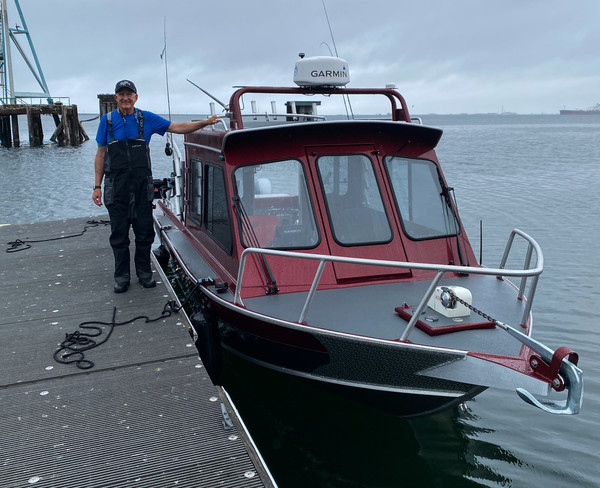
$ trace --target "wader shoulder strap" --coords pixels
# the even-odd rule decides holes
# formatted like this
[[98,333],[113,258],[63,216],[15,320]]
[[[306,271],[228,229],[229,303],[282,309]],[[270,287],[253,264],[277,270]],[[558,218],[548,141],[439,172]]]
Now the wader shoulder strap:
[[112,111],[111,111],[107,113],[107,123],[110,139],[109,143],[110,142],[114,141],[113,133],[112,128]]
[[143,112],[140,110],[136,110],[138,117],[138,137],[142,139],[144,139],[144,119]]
[[[142,111],[136,109],[136,118],[138,122],[138,136],[140,139],[144,139],[144,117]],[[107,113],[107,123],[110,139],[109,143],[115,140],[113,136],[112,117],[112,111]]]

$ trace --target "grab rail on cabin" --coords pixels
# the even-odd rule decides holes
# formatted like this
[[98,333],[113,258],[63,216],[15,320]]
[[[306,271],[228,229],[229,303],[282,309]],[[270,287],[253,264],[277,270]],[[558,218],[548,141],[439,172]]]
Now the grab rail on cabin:
[[300,122],[301,120],[310,121],[318,120],[322,121],[327,120],[325,116],[313,114],[289,113],[283,113],[254,112],[250,113],[245,113],[241,115],[243,119],[250,119],[256,120],[264,118],[264,120],[268,122],[274,120],[280,120],[294,122]]
[[392,120],[407,122],[411,122],[407,105],[403,96],[393,88],[347,88],[341,89],[333,87],[257,87],[246,86],[244,87],[239,87],[231,96],[228,107],[231,109],[230,124],[232,130],[243,129],[242,108],[241,97],[247,93],[262,94],[303,95],[312,96],[316,94],[327,96],[336,95],[380,95],[386,97],[390,103],[390,112],[392,115]]
[[[320,261],[299,317],[298,322],[303,324],[313,297],[318,287],[326,262],[337,262],[342,263],[434,271],[436,274],[418,306],[415,310],[400,339],[406,340],[416,324],[419,316],[426,306],[429,299],[445,273],[468,274],[475,274],[495,276],[499,279],[506,277],[521,277],[521,283],[518,296],[518,300],[525,300],[524,295],[525,286],[528,278],[533,278],[522,319],[522,324],[526,323],[530,313],[539,276],[543,271],[543,253],[538,243],[532,237],[515,228],[511,233],[499,268],[492,268],[393,261],[380,260],[313,254],[261,248],[248,248],[243,251],[241,256],[234,299],[235,304],[243,306],[241,292],[246,260],[249,254],[262,254]],[[523,269],[506,269],[505,266],[511,251],[516,236],[522,237],[528,244],[527,252]],[[536,256],[535,267],[531,268],[531,259],[534,252]]]

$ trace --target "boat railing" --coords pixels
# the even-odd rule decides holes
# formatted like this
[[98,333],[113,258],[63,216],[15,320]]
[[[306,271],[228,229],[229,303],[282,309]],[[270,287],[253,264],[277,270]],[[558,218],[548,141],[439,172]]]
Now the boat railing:
[[[495,276],[499,279],[506,277],[522,278],[517,298],[526,302],[521,323],[525,324],[529,317],[539,276],[543,271],[543,253],[538,243],[532,237],[515,228],[510,235],[499,268],[434,264],[383,260],[315,254],[262,248],[247,248],[242,253],[239,266],[234,301],[238,305],[244,306],[241,296],[246,261],[248,256],[252,254],[279,256],[296,259],[304,259],[320,261],[298,319],[298,323],[304,323],[307,314],[323,273],[326,263],[331,262],[373,266],[402,268],[437,272],[402,334],[399,340],[406,340],[415,326],[420,315],[445,273],[486,275]],[[527,250],[524,264],[522,269],[509,269],[505,268],[513,247],[516,236],[523,238],[527,243]],[[529,279],[531,280],[527,301],[525,299],[525,288]],[[531,260],[535,252],[535,266],[531,267]]]
[[183,174],[184,158],[174,138],[172,133],[168,133],[168,140],[172,150],[172,154],[173,170],[172,174],[174,179],[174,194],[169,200],[172,204],[174,213],[180,218],[182,218],[183,204],[182,205],[183,193]]
[[271,113],[265,112],[261,113],[257,112],[247,113],[241,115],[244,120],[249,119],[256,121],[273,122],[289,122],[322,121],[327,120],[325,116],[313,114],[289,113]]

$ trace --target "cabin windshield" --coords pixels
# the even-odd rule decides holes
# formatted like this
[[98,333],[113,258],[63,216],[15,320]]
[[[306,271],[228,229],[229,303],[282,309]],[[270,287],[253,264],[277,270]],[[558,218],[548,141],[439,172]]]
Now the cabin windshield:
[[335,240],[341,245],[354,245],[389,242],[392,237],[392,231],[386,215],[380,191],[376,179],[371,159],[363,154],[321,155],[317,160],[317,167]]
[[458,234],[459,226],[455,215],[442,189],[440,176],[436,165],[431,160],[411,159],[394,156],[386,156],[384,160],[393,191],[396,204],[401,217],[403,228],[408,237],[416,240],[436,238]]
[[247,247],[278,248],[311,248],[318,244],[319,236],[312,206],[308,194],[306,179],[302,164],[296,160],[284,160],[269,163],[249,165],[237,168],[234,172],[234,183],[239,199],[238,211],[241,237],[243,245]]

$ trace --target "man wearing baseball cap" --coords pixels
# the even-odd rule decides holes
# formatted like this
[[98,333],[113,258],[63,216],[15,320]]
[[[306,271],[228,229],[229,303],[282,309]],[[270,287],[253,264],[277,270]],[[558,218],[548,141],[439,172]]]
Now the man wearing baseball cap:
[[115,87],[115,99],[117,103],[117,109],[102,116],[96,136],[98,149],[95,159],[95,183],[92,198],[95,205],[102,206],[102,183],[104,179],[104,202],[109,214],[111,225],[111,233],[109,241],[115,258],[114,285],[115,294],[127,291],[130,284],[129,229],[133,228],[135,236],[135,248],[134,261],[138,280],[143,287],[148,288],[154,287],[156,283],[152,276],[150,257],[151,247],[154,240],[154,231],[152,219],[153,183],[149,147],[152,134],[164,135],[166,131],[183,135],[217,123],[218,119],[216,114],[202,121],[175,123],[153,113],[135,108],[138,97],[137,89],[134,83],[129,80],[120,80]]

